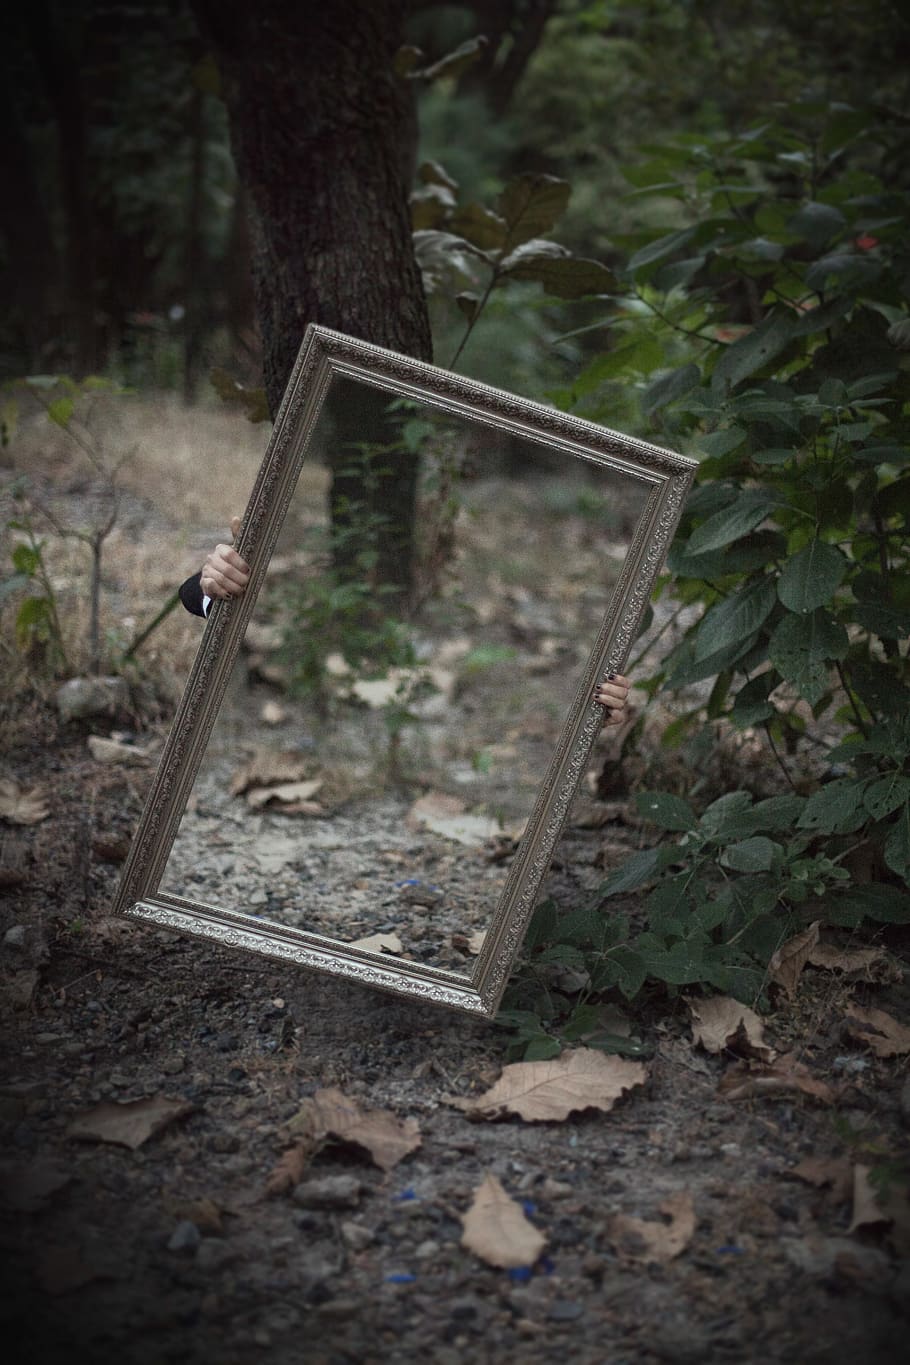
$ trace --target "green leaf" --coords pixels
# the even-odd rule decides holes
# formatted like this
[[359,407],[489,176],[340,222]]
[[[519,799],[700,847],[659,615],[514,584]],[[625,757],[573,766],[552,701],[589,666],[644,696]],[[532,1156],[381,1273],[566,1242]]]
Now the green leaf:
[[615,277],[604,265],[597,261],[578,257],[537,252],[518,259],[525,248],[521,247],[512,253],[503,264],[503,273],[500,278],[539,282],[546,293],[558,298],[577,299],[615,291],[618,287]]
[[712,388],[718,389],[733,388],[743,380],[765,366],[786,347],[793,335],[793,319],[782,311],[774,311],[749,333],[726,347],[714,368],[711,378]]
[[484,206],[475,202],[470,202],[457,210],[450,218],[450,225],[452,232],[460,236],[484,251],[498,251],[505,245],[508,226],[502,217]]
[[63,397],[53,401],[48,405],[47,412],[48,418],[63,429],[67,427],[74,411],[74,401],[68,397]]
[[804,616],[788,612],[775,628],[768,645],[768,658],[781,675],[796,686],[801,696],[812,706],[821,699],[829,686],[829,670],[826,660],[842,660],[850,647],[846,632],[822,607]]
[[657,239],[634,253],[628,262],[628,270],[633,273],[642,267],[666,258],[685,244],[694,236],[697,229],[692,227],[667,234]]
[[509,250],[552,229],[565,210],[570,196],[570,185],[565,181],[546,174],[522,174],[508,183],[499,198],[496,209],[508,226],[503,249]]
[[707,969],[706,949],[710,949],[711,945],[705,939],[679,940],[666,950],[652,949],[642,952],[642,958],[648,974],[659,980],[671,985],[683,985],[694,984],[704,980]]
[[815,539],[791,558],[785,565],[778,581],[778,595],[782,603],[792,612],[807,613],[824,604],[832,597],[843,580],[847,567],[847,559],[837,547]]
[[604,880],[599,889],[600,894],[604,897],[636,889],[652,879],[659,869],[660,849],[646,849],[633,854],[627,859]]
[[747,432],[744,427],[736,425],[729,427],[725,427],[710,433],[698,437],[698,443],[703,453],[710,459],[718,459],[735,450],[741,445],[747,436]]
[[426,81],[432,81],[444,77],[455,78],[479,59],[488,44],[488,39],[482,34],[467,40],[429,66],[415,70],[411,68],[399,73],[407,75],[409,79],[419,78]]
[[643,818],[663,829],[674,831],[685,831],[695,829],[698,824],[695,814],[688,802],[673,794],[664,792],[644,792],[636,795],[636,805]]
[[884,819],[900,807],[910,803],[910,778],[899,772],[893,771],[872,784],[866,789],[864,797],[865,807],[875,819]]
[[868,818],[864,803],[865,781],[848,778],[841,778],[827,783],[809,797],[802,814],[797,821],[797,827],[827,834],[851,833],[864,825]]
[[808,242],[812,247],[819,249],[823,247],[833,238],[843,232],[846,225],[845,217],[841,211],[830,205],[817,202],[809,202],[794,214],[787,223],[787,231]]
[[756,831],[790,832],[794,829],[806,805],[806,798],[795,794],[783,794],[758,801],[745,818],[745,822]]
[[699,555],[726,546],[753,531],[771,512],[778,504],[777,499],[757,490],[747,490],[731,505],[716,512],[694,530],[685,549],[688,555]]
[[890,829],[884,845],[884,859],[887,866],[898,875],[906,880],[910,881],[910,805],[905,805]]
[[729,845],[722,852],[719,860],[720,864],[733,870],[748,873],[758,873],[772,870],[782,861],[783,851],[779,844],[763,836],[754,836],[740,842]]
[[866,630],[882,639],[889,640],[900,640],[910,634],[910,612],[887,604],[857,603],[853,610],[853,615],[856,622]]
[[691,914],[692,902],[689,889],[693,882],[691,871],[687,870],[661,883],[647,898],[645,905],[648,926],[655,932],[662,934],[669,933],[683,935]]
[[13,564],[18,573],[28,578],[32,578],[40,567],[41,563],[40,549],[26,544],[19,544],[14,548],[11,556]]
[[700,381],[700,369],[694,362],[663,375],[648,386],[643,393],[641,399],[642,410],[647,416],[659,410],[692,390]]
[[672,689],[678,689],[717,675],[731,668],[748,655],[755,645],[758,638],[758,631],[700,659],[695,654],[696,639],[685,640],[686,650],[678,656],[674,655],[673,663],[667,679],[667,685]]
[[729,596],[709,609],[698,625],[694,654],[695,661],[703,660],[720,651],[741,642],[759,630],[773,610],[776,602],[775,581],[770,577],[762,577]]
[[524,1061],[543,1061],[552,1059],[560,1055],[562,1051],[562,1044],[557,1040],[542,1032],[538,1036],[530,1040],[524,1050],[523,1057]]
[[827,922],[853,926],[868,918],[880,923],[901,924],[910,924],[910,894],[896,887],[880,883],[872,883],[844,892],[833,892],[825,899],[824,916]]
[[774,671],[767,671],[742,686],[736,696],[729,717],[732,723],[739,729],[746,729],[762,723],[776,714],[776,708],[768,699],[770,692],[776,684],[777,676]]
[[744,814],[752,810],[752,797],[748,792],[734,791],[723,795],[710,804],[703,813],[700,820],[700,826],[705,834],[717,840],[722,840]]

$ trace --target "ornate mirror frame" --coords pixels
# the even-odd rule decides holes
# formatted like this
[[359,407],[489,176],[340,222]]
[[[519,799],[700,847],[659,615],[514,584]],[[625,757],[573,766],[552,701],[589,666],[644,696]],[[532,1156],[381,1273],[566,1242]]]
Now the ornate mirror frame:
[[[603,719],[603,709],[591,700],[597,680],[608,672],[623,670],[693,481],[695,462],[683,456],[313,324],[306,330],[242,524],[236,548],[252,567],[249,585],[243,597],[214,604],[124,868],[113,910],[137,920],[423,1000],[486,1016],[495,1014],[567,814]],[[552,452],[609,469],[643,487],[647,495],[615,590],[562,728],[562,732],[470,975],[368,951],[316,934],[270,922],[234,908],[207,906],[160,891],[164,869],[214,725],[329,386],[334,377],[351,379],[534,442]]]

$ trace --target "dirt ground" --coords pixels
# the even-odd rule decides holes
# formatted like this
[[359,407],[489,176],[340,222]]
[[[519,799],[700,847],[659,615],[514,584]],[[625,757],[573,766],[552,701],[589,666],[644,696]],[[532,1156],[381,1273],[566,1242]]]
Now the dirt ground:
[[[4,1264],[0,1333],[15,1365],[157,1365],[164,1361],[338,1365],[427,1360],[442,1365],[569,1360],[586,1365],[728,1362],[761,1365],[891,1365],[904,1355],[910,1280],[887,1224],[866,1221],[852,1232],[853,1195],[834,1178],[796,1179],[792,1170],[807,1157],[882,1166],[906,1146],[910,1101],[905,1058],[881,1059],[844,1030],[851,1000],[907,1018],[907,933],[880,937],[895,967],[884,985],[807,969],[794,1000],[780,1000],[766,1024],[768,1042],[799,1057],[832,1091],[833,1103],[791,1091],[727,1100],[717,1086],[737,1059],[696,1047],[685,1000],[657,992],[624,1012],[644,1051],[648,1079],[605,1113],[588,1110],[554,1122],[473,1122],[448,1101],[486,1090],[503,1070],[504,1033],[494,1025],[108,917],[120,867],[152,776],[152,764],[110,765],[91,756],[87,736],[131,729],[152,753],[167,731],[167,711],[63,725],[47,700],[20,702],[0,774],[45,794],[49,814],[31,825],[0,824],[0,958],[4,1051],[0,1098]],[[362,1148],[330,1143],[317,1152],[301,1180],[274,1196],[265,1187],[289,1142],[287,1125],[306,1098],[331,1085],[359,1104],[417,1121],[421,1146],[390,1170],[382,1171]],[[179,561],[190,571],[215,522],[189,530],[165,505],[137,500],[112,591],[115,613],[143,583],[151,600]],[[560,898],[593,881],[643,836],[622,793],[603,803],[586,788],[574,809],[547,888]],[[492,1267],[462,1245],[463,1217],[487,1173],[494,1174],[548,1241],[536,1263],[510,1271]],[[649,1261],[617,1235],[617,1214],[662,1223],[661,1206],[690,1194],[696,1215],[691,1235],[674,1257]],[[101,1105],[174,1101],[169,1120],[132,1147],[78,1137],[78,1119]],[[187,665],[197,623],[174,619],[169,645],[176,684]]]

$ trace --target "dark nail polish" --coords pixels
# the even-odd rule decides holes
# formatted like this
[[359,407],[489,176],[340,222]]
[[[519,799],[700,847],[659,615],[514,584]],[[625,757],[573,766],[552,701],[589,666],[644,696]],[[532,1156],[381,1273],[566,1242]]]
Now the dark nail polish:
[[615,672],[612,672],[607,675],[608,680],[612,681],[616,678]]

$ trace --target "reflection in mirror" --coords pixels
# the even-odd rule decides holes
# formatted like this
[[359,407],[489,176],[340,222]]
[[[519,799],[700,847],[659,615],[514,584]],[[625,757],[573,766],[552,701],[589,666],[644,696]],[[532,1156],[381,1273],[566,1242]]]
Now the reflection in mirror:
[[123,871],[115,909],[131,917],[432,1002],[490,1015],[497,1007],[604,714],[592,697],[598,677],[624,666],[692,482],[693,461],[319,326],[309,326],[243,520],[237,549],[252,567],[246,596],[214,606]]
[[[469,974],[616,585],[651,487],[620,472],[551,450],[537,441],[336,375],[332,379],[300,476],[162,879],[162,892],[213,907],[228,905],[266,921],[373,949],[404,960]],[[395,591],[395,561],[408,537],[396,526],[401,462],[420,456],[412,591]]]

